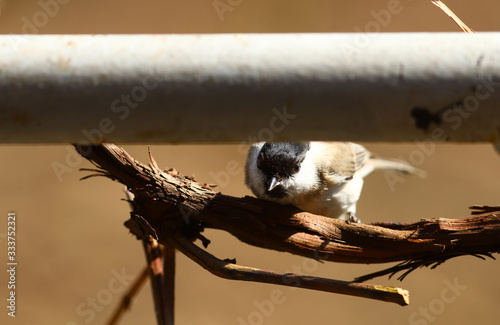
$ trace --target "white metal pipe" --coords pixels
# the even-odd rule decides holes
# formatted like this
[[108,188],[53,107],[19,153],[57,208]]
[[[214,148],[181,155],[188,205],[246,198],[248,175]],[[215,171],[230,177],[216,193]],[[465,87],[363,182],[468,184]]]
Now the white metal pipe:
[[392,34],[235,34],[201,35],[6,35],[0,36],[0,143],[56,143],[79,142],[83,140],[128,143],[225,143],[261,140],[305,140],[410,141],[428,139],[462,142],[479,141],[495,141],[499,138],[500,116],[500,33],[428,33]]

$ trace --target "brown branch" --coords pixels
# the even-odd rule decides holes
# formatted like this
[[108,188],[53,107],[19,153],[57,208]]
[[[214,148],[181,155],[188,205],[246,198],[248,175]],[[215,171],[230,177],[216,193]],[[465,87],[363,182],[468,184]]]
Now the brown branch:
[[248,244],[322,260],[351,263],[381,263],[399,261],[411,261],[405,268],[400,265],[398,270],[414,269],[420,266],[434,265],[456,256],[470,254],[487,256],[500,251],[500,208],[482,208],[476,216],[460,219],[424,219],[418,222],[405,224],[396,223],[356,224],[306,213],[292,206],[284,206],[250,197],[238,198],[227,196],[214,191],[210,185],[198,183],[174,170],[162,172],[153,160],[149,167],[137,162],[123,150],[111,144],[88,147],[76,147],[80,153],[102,169],[97,173],[125,184],[134,195],[134,214],[144,219],[142,229],[164,244],[170,243],[176,247],[171,241],[175,234],[182,233],[191,240],[201,239],[206,247],[209,241],[200,234],[204,228],[223,229]]
[[228,196],[215,192],[209,185],[198,183],[174,170],[165,173],[146,166],[136,161],[123,150],[111,144],[104,144],[85,149],[88,154],[84,156],[97,164],[115,179],[126,185],[135,196],[136,214],[145,218],[158,234],[160,241],[164,241],[172,230],[179,229],[189,232],[194,238],[203,226],[227,231],[246,243],[257,246],[325,260],[350,263],[381,263],[442,256],[449,254],[471,254],[500,252],[500,208],[491,208],[474,216],[461,219],[424,219],[415,223],[393,223],[357,224],[310,214],[291,206],[284,206],[250,197],[238,198]]
[[117,325],[120,318],[125,311],[131,308],[133,298],[138,292],[147,279],[149,274],[149,270],[146,266],[135,280],[130,288],[121,299],[120,303],[115,310],[109,320],[106,324],[109,325]]
[[143,239],[143,244],[147,261],[152,290],[155,306],[155,312],[158,325],[168,325],[173,324],[173,318],[168,314],[166,309],[167,303],[165,300],[165,295],[163,291],[163,269],[161,261],[161,251],[156,240],[150,237]]
[[164,301],[165,304],[164,309],[168,317],[169,322],[166,324],[170,325],[174,325],[174,307],[175,295],[174,297],[175,289],[175,248],[165,243],[163,253],[164,263],[163,261],[164,279],[163,285]]
[[259,269],[235,264],[231,262],[218,259],[193,243],[181,233],[176,232],[170,237],[169,242],[180,251],[210,272],[220,277],[228,279],[250,281],[303,288],[367,298],[396,303],[402,306],[409,305],[409,291],[397,287],[365,284],[335,280],[311,276],[307,276],[290,273],[283,273],[263,270]]
[[[113,325],[118,324],[119,319],[126,310],[130,309],[133,298],[138,292],[147,279],[150,273],[155,274],[155,278],[151,283],[153,287],[153,295],[155,303],[155,312],[160,319],[166,319],[167,324],[174,325],[174,305],[175,271],[175,249],[170,245],[164,245],[163,254],[163,281],[162,280],[162,272],[159,268],[159,256],[158,247],[153,239],[152,244],[143,240],[147,260],[152,262],[147,265],[133,283],[131,287],[122,298],[120,303],[115,310],[107,323],[109,325]],[[159,306],[160,302],[164,304],[164,307]],[[158,308],[164,308],[159,313]],[[159,287],[163,282],[163,287]]]

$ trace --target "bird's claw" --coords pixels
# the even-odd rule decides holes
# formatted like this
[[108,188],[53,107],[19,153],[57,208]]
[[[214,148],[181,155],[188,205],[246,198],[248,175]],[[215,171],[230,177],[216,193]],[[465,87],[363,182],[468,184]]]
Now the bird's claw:
[[361,220],[360,219],[356,217],[354,213],[348,212],[348,219],[346,221],[349,223],[361,223]]

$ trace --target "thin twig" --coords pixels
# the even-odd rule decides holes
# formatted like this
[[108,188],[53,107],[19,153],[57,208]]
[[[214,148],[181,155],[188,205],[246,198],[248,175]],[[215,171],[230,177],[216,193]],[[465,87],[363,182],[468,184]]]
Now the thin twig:
[[143,244],[148,265],[150,275],[152,292],[155,304],[155,311],[158,325],[169,325],[173,322],[167,322],[167,316],[165,312],[164,306],[165,306],[163,290],[163,269],[161,261],[161,252],[157,241],[150,237],[143,240]]
[[164,260],[163,266],[164,274],[163,286],[164,300],[165,305],[164,306],[165,314],[167,318],[167,325],[174,325],[174,317],[175,283],[175,248],[167,243],[164,246],[163,254]]
[[250,281],[296,287],[355,296],[396,303],[402,306],[409,305],[409,292],[405,289],[390,286],[363,284],[329,279],[317,277],[270,271],[239,265],[219,259],[194,244],[182,234],[176,231],[170,239],[170,243],[184,254],[215,275],[223,278],[237,280]]
[[485,260],[487,257],[495,260],[494,256],[488,253],[479,252],[475,254],[469,252],[459,253],[461,252],[455,252],[446,256],[440,255],[436,257],[430,256],[419,259],[411,260],[404,261],[392,267],[379,271],[361,276],[354,279],[355,282],[363,282],[382,276],[389,275],[389,279],[398,273],[404,271],[397,279],[401,281],[408,275],[412,272],[420,268],[425,267],[429,267],[433,269],[442,264],[447,260],[458,256],[469,255]]
[[148,267],[144,267],[144,268],[135,280],[130,288],[121,299],[121,303],[117,307],[109,320],[106,324],[109,325],[116,325],[121,317],[125,311],[130,309],[132,304],[133,299],[136,295],[147,279],[149,274],[149,270]]
[[474,30],[467,26],[458,16],[441,1],[439,0],[431,0],[431,2],[439,8],[451,18],[462,30],[463,31],[467,33],[474,33]]

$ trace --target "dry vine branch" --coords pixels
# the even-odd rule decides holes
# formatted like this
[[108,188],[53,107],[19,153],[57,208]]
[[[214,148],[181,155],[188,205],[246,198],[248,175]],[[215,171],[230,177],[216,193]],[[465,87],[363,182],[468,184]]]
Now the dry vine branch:
[[163,291],[164,276],[163,267],[161,261],[161,250],[157,241],[149,236],[144,236],[143,243],[144,248],[149,271],[149,276],[151,280],[151,286],[155,303],[155,312],[157,320],[157,324],[164,324],[173,325],[173,311],[167,308],[166,294]]
[[[456,256],[468,254],[489,256],[500,249],[500,208],[483,209],[477,216],[463,219],[424,219],[419,222],[408,224],[393,223],[367,224],[355,224],[306,213],[292,206],[284,206],[250,197],[238,198],[227,196],[214,191],[210,185],[198,183],[174,170],[162,172],[152,158],[149,167],[137,162],[123,150],[110,143],[97,146],[77,146],[78,152],[98,166],[97,175],[105,176],[125,184],[134,195],[134,210],[132,215],[141,220],[143,232],[159,239],[162,244],[170,244],[213,273],[227,278],[287,285],[284,280],[287,275],[240,266],[216,258],[192,243],[198,237],[206,247],[208,240],[200,234],[205,227],[228,231],[245,243],[279,251],[284,251],[320,260],[353,263],[380,263],[396,261],[410,261],[407,267],[401,266],[396,271],[439,263]],[[396,288],[365,285],[357,287],[355,283],[308,277],[302,277],[300,283],[303,287],[320,290],[350,294],[407,304],[406,292],[397,292]],[[374,297],[374,292],[385,293],[381,296]]]

